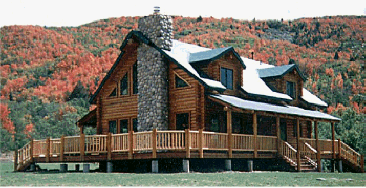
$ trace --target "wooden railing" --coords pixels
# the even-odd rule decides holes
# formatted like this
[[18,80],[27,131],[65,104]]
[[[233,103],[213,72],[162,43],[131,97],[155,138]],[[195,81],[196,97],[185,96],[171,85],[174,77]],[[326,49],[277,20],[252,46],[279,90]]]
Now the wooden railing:
[[357,165],[361,165],[363,161],[361,160],[363,160],[360,154],[355,151],[348,145],[341,141],[340,143],[341,147],[340,154],[341,157],[346,159],[350,161],[352,163]]
[[258,135],[257,138],[257,145],[258,151],[262,151],[277,152],[277,137],[275,136],[266,136]]
[[252,151],[254,150],[253,143],[253,135],[234,134],[233,135],[232,133],[233,141],[233,151]]
[[95,135],[91,136],[85,136],[85,144],[84,149],[85,147],[85,153],[97,154],[100,153],[106,153],[107,151],[107,136],[105,135]]
[[127,152],[128,150],[128,133],[124,133],[126,134],[113,134],[112,137],[112,147],[111,147],[113,152]]
[[[22,165],[36,157],[46,157],[46,162],[55,161],[54,158],[60,158],[57,160],[62,161],[64,156],[74,155],[82,157],[79,159],[83,160],[84,155],[94,155],[107,154],[109,161],[112,153],[128,153],[129,158],[133,159],[133,154],[141,152],[152,153],[152,158],[157,158],[157,152],[163,152],[167,150],[174,151],[186,151],[186,157],[190,158],[190,151],[198,151],[200,159],[204,157],[204,150],[219,151],[224,151],[228,153],[228,157],[232,157],[232,152],[245,151],[252,151],[269,152],[277,152],[293,164],[296,165],[296,157],[297,151],[289,144],[281,140],[276,141],[278,137],[257,135],[255,143],[253,135],[218,133],[203,131],[189,131],[191,130],[179,131],[175,130],[169,131],[157,131],[156,129],[152,131],[120,134],[96,135],[88,136],[83,135],[77,136],[69,136],[58,139],[33,140],[20,149],[15,152],[15,166]],[[346,143],[335,141],[335,150],[342,158],[347,159],[356,165],[361,165],[362,161],[362,156],[352,149]],[[315,139],[300,139],[300,154],[307,156],[312,160],[316,161],[316,143]],[[321,154],[331,153],[333,148],[332,140],[319,140]],[[276,142],[280,142],[278,146]],[[253,144],[256,143],[256,148]]]
[[281,155],[292,164],[292,165],[297,166],[297,161],[296,163],[297,155],[296,157],[297,150],[294,149],[290,144],[286,142],[281,140],[280,143],[280,155]]
[[156,140],[157,138],[156,146],[157,150],[184,150],[185,148],[185,132],[183,131],[157,131],[157,133]]

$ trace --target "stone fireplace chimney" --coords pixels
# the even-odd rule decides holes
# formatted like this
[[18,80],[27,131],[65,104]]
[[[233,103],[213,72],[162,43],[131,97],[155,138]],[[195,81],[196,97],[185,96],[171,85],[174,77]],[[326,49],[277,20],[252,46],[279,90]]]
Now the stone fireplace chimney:
[[[138,48],[137,54],[138,84],[138,131],[149,131],[155,128],[159,130],[168,130],[168,66],[162,55],[154,48],[145,44],[141,44]],[[165,50],[170,50],[172,45],[172,24],[171,17],[166,15],[160,15],[160,7],[155,7],[154,14],[140,18],[138,25],[138,29],[158,47]]]

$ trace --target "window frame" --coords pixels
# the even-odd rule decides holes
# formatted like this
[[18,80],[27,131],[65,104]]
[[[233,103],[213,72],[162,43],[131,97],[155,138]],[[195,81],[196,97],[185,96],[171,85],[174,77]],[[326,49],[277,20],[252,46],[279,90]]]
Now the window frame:
[[[138,72],[137,61],[133,64],[131,74],[132,72],[131,79],[131,91],[132,95],[138,95]],[[136,75],[135,73],[136,70]]]
[[[129,83],[128,79],[129,81],[128,76],[129,78],[128,73],[127,71],[124,76],[120,79],[119,84],[119,93],[118,93],[120,97],[130,96],[129,95]],[[126,89],[127,93],[126,94],[122,94],[122,81],[125,77],[127,79],[126,83],[127,83]]]
[[[296,98],[297,100],[296,89],[296,82],[289,80],[287,80],[286,83],[286,94],[288,95],[295,100]],[[291,88],[289,88],[289,84],[293,86],[291,86],[292,88],[292,96],[289,92]]]
[[[230,90],[234,90],[234,70],[230,68],[224,67],[220,67],[220,81],[222,84],[222,85],[226,87],[226,89]],[[228,77],[228,71],[231,71],[231,82],[230,86],[232,87],[227,87],[229,86]]]
[[[190,113],[189,111],[185,111],[183,112],[179,112],[175,113],[175,130],[178,130],[177,123],[178,123],[177,120],[178,120],[177,116],[180,115],[186,114],[188,115],[187,118],[188,118],[187,121],[188,119],[188,124],[186,128],[182,130],[189,129],[190,129],[190,123],[191,125],[190,120]],[[178,129],[181,130],[183,129]]]

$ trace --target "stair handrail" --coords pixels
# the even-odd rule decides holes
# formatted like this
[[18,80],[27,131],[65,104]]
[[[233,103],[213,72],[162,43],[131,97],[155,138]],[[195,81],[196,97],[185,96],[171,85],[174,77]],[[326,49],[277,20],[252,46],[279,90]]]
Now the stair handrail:
[[281,140],[280,140],[282,144],[281,144],[282,146],[280,151],[280,155],[281,155],[292,164],[292,165],[297,166],[296,157],[297,150],[292,147],[288,142]]
[[[316,156],[317,152],[309,143],[305,142],[304,141],[305,149],[304,147],[305,151],[306,149],[304,158],[308,160],[308,162],[316,168],[317,168],[317,165],[316,160],[317,160]],[[310,156],[310,157],[308,156],[309,154]],[[308,151],[310,152],[307,152]]]
[[361,154],[360,154],[354,150],[347,144],[341,141],[341,157],[345,157],[344,158],[352,163],[358,165],[356,166],[361,166]]

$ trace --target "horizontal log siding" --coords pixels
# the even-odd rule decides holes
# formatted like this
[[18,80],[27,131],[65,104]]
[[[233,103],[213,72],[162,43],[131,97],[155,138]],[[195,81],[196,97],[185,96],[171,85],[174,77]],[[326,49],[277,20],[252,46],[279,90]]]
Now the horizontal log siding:
[[[168,75],[169,83],[169,130],[176,130],[176,114],[185,113],[189,113],[189,124],[191,130],[198,130],[201,125],[201,120],[202,112],[200,109],[200,107],[204,101],[202,93],[204,93],[202,85],[194,78],[188,75],[184,70],[180,69],[177,65],[170,61],[169,66],[169,71]],[[188,87],[176,88],[175,83],[175,76],[177,75],[188,83]]]

